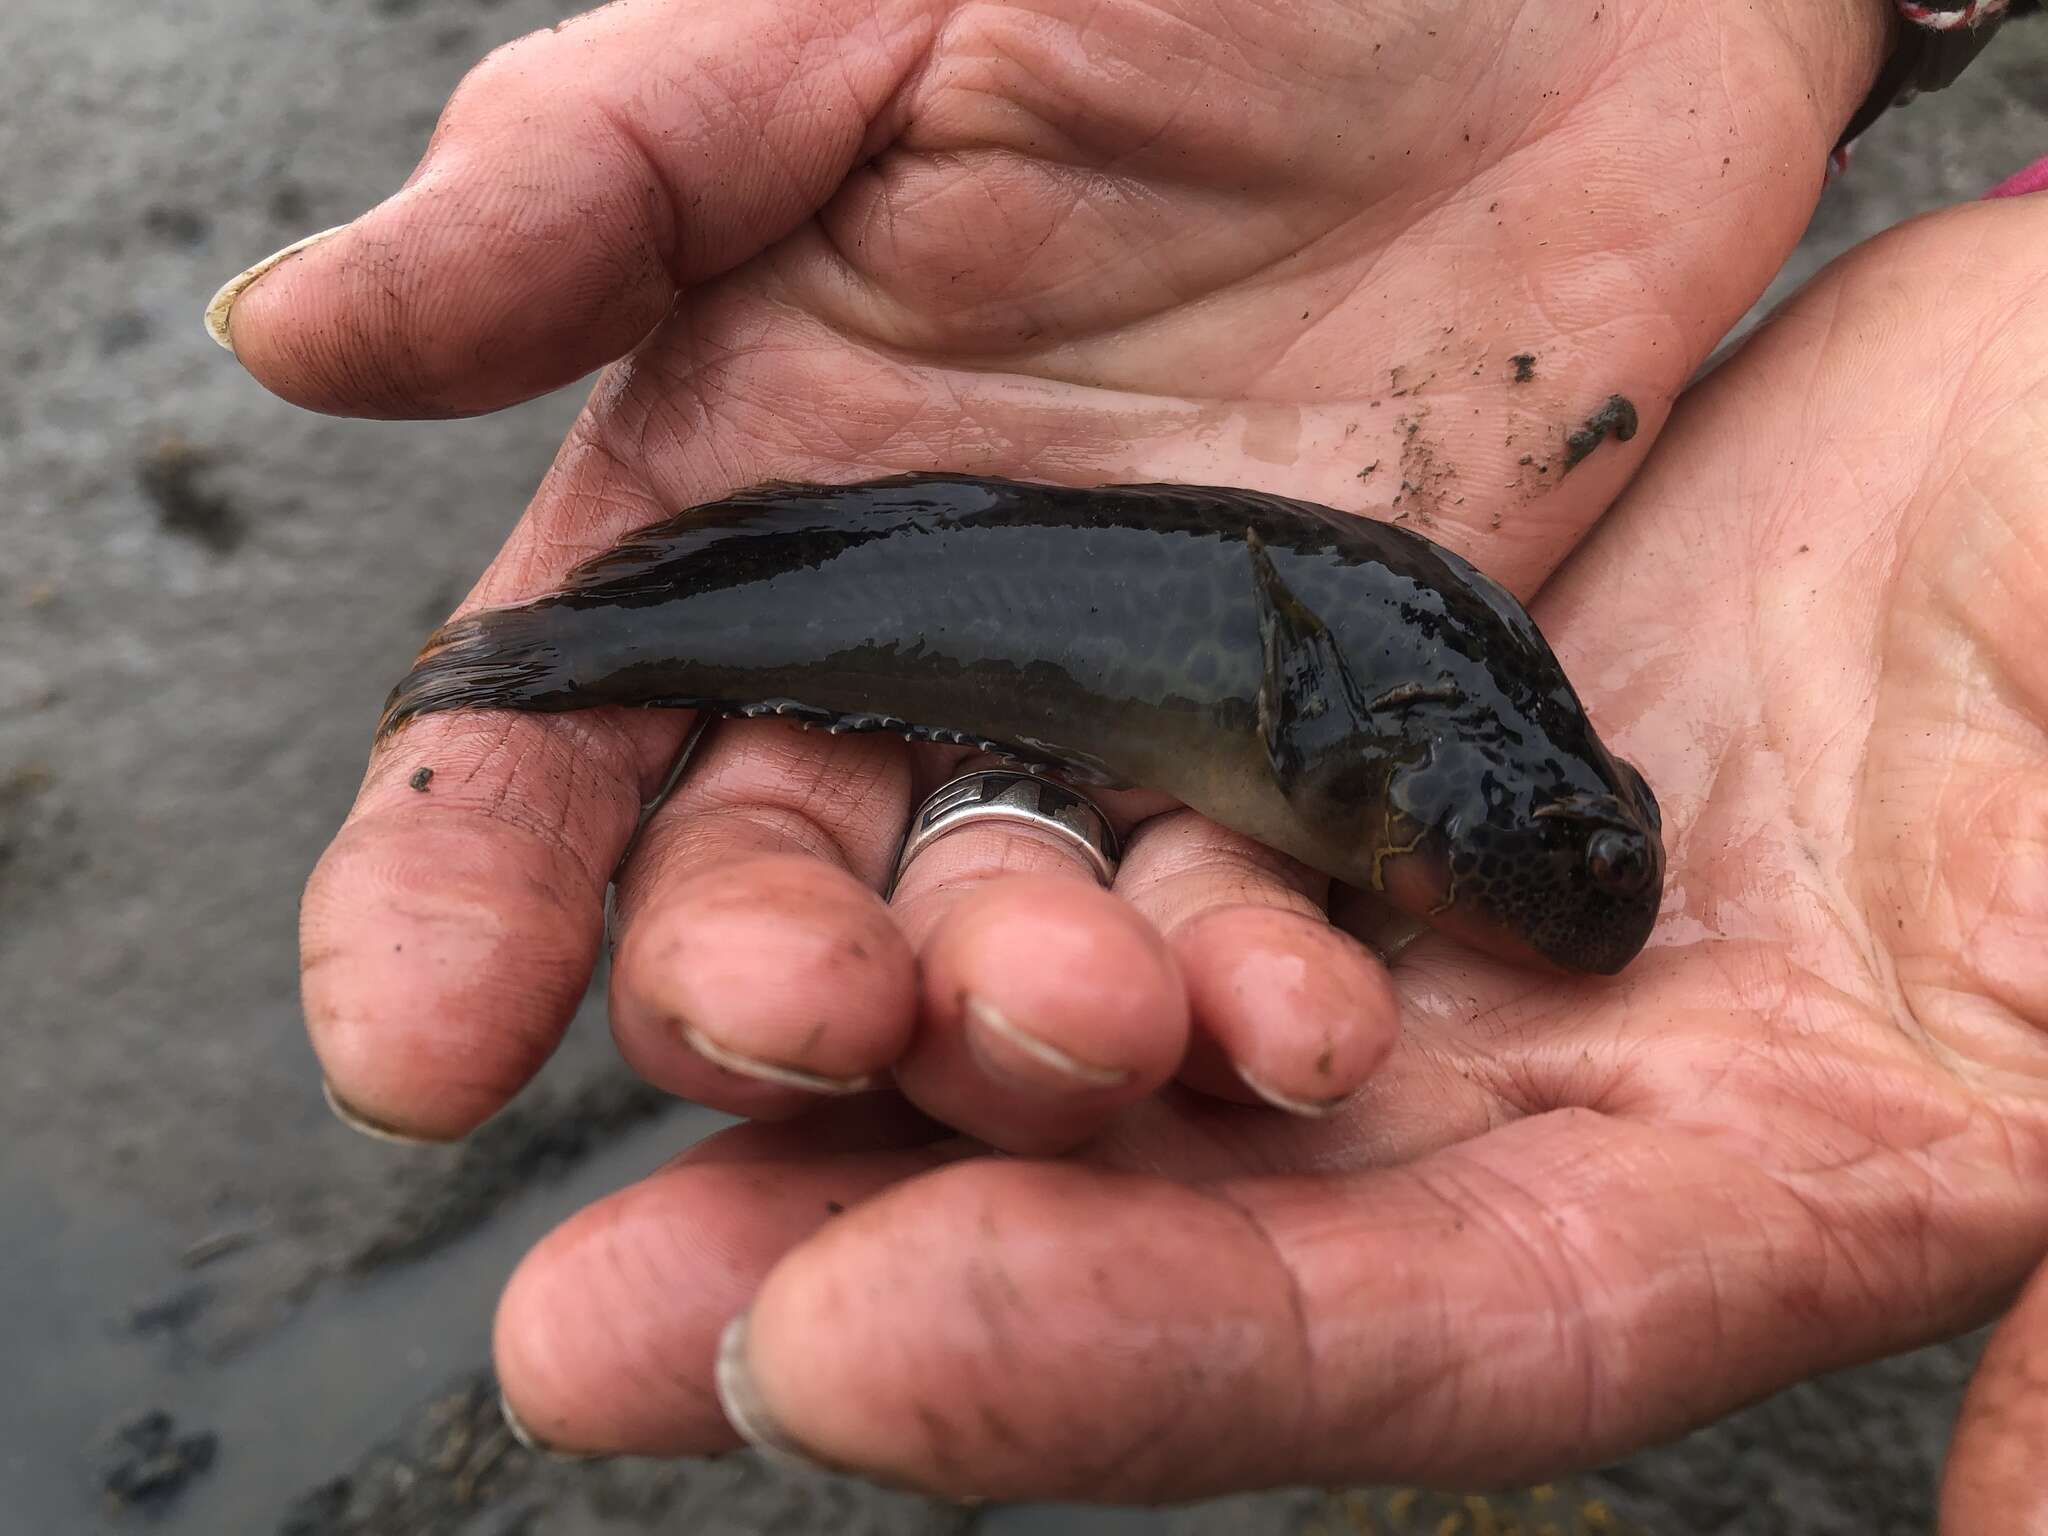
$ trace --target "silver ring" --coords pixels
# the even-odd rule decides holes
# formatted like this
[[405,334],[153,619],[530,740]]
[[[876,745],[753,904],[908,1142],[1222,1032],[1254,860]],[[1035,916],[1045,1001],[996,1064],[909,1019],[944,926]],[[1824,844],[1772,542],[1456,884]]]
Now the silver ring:
[[1002,822],[1024,826],[1053,836],[1080,852],[1104,888],[1113,883],[1120,856],[1114,830],[1103,812],[1083,795],[1053,780],[1024,772],[1005,770],[984,770],[967,773],[941,786],[920,807],[912,821],[891,879],[891,893],[916,855],[939,838],[977,823]]

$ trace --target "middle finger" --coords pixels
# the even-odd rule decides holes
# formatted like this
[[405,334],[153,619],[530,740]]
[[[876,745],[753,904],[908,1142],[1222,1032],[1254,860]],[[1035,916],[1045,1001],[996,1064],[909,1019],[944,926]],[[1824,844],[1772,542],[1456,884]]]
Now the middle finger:
[[618,876],[610,1002],[614,1035],[626,1060],[651,1083],[694,1101],[758,1119],[797,1114],[823,1099],[872,1089],[908,1044],[915,1017],[915,968],[910,947],[878,893],[907,812],[911,787],[906,753],[900,741],[869,736],[827,737],[778,722],[725,721],[714,726],[674,791],[647,821]]

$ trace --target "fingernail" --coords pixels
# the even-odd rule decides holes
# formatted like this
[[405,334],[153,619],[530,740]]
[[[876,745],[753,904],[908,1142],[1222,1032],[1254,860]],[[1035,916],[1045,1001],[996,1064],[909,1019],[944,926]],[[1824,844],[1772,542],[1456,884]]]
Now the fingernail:
[[680,1021],[678,1027],[684,1041],[692,1050],[726,1071],[763,1082],[827,1096],[847,1096],[869,1091],[876,1079],[870,1074],[847,1078],[838,1078],[762,1060],[736,1052],[712,1039],[687,1021]]
[[[723,1416],[749,1447],[767,1459],[798,1470],[843,1476],[855,1474],[857,1469],[832,1464],[810,1453],[790,1435],[766,1404],[754,1380],[748,1353],[749,1314],[742,1312],[728,1324],[721,1335],[714,1371],[714,1386]],[[866,1468],[856,1474],[878,1487],[933,1498],[933,1490],[902,1484]],[[986,1503],[986,1499],[975,1495],[950,1495],[949,1501],[966,1509]]]
[[430,1146],[443,1144],[429,1139],[408,1134],[374,1120],[346,1103],[335,1090],[331,1082],[323,1078],[322,1085],[325,1100],[332,1113],[342,1124],[359,1133],[374,1139],[394,1144],[410,1146]]
[[1258,1097],[1270,1106],[1299,1117],[1310,1119],[1325,1118],[1343,1106],[1352,1095],[1346,1094],[1326,1099],[1307,1099],[1284,1094],[1264,1083],[1250,1071],[1240,1065],[1236,1069],[1239,1077]]
[[763,1399],[754,1380],[748,1356],[749,1314],[742,1312],[728,1324],[721,1335],[714,1373],[715,1388],[721,1410],[736,1433],[755,1449],[771,1457],[816,1470],[823,1465],[805,1451],[781,1425]]
[[587,1463],[612,1459],[607,1453],[567,1451],[557,1448],[536,1436],[514,1410],[501,1389],[498,1398],[498,1405],[504,1424],[521,1446],[533,1453],[562,1463]]
[[342,224],[298,240],[271,254],[232,278],[218,290],[206,307],[204,321],[207,332],[217,344],[230,352],[234,350],[231,335],[231,311],[245,291],[283,261],[348,227]]
[[1077,1086],[1098,1089],[1117,1087],[1131,1079],[1131,1069],[1108,1067],[1084,1061],[1019,1027],[986,1000],[969,994],[962,997],[962,1009],[967,1021],[966,1037],[970,1052],[987,1074],[1001,1081],[1069,1090]]

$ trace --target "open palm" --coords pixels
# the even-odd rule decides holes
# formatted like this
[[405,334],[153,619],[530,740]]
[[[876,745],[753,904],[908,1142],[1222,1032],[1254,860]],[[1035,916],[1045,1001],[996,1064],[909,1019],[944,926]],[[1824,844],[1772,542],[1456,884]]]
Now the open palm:
[[1908,230],[1850,257],[1689,398],[1642,480],[1542,599],[1537,612],[1664,797],[1673,891],[1650,951],[1614,981],[1537,979],[1425,939],[1395,965],[1405,1037],[1364,1093],[1333,1118],[1307,1124],[1175,1092],[1126,1111],[1076,1166],[972,1158],[878,1102],[797,1125],[734,1131],[558,1230],[516,1277],[500,1317],[500,1360],[513,1401],[567,1443],[709,1448],[725,1433],[704,1381],[726,1315],[752,1304],[725,1383],[743,1419],[823,1460],[957,1493],[1179,1497],[1270,1482],[1381,1478],[1498,1482],[1621,1453],[1810,1373],[1963,1330],[2003,1303],[2048,1243],[2048,633],[2037,596],[2048,556],[2043,245],[2048,205],[1971,209]]

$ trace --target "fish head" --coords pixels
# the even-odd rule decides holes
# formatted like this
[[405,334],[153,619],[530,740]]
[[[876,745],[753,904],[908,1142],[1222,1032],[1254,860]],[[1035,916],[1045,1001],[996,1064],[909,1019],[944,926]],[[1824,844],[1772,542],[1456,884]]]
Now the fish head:
[[[1276,555],[1256,536],[1248,540],[1264,668],[1255,711],[1270,770],[1295,819],[1302,846],[1324,850],[1325,866],[1388,896],[1397,908],[1495,955],[1573,973],[1613,974],[1643,949],[1661,906],[1665,859],[1658,806],[1641,774],[1606,751],[1556,657],[1526,611],[1505,589],[1456,556],[1407,531],[1386,527],[1374,534],[1378,600],[1345,604],[1300,550]],[[1319,607],[1296,589],[1323,580]]]
[[1387,830],[1375,852],[1381,887],[1397,905],[1474,947],[1503,958],[1577,974],[1615,974],[1633,960],[1647,941],[1661,907],[1666,863],[1659,805],[1639,771],[1594,743],[1576,761],[1546,753],[1530,765],[1470,732],[1445,734],[1389,782]]

